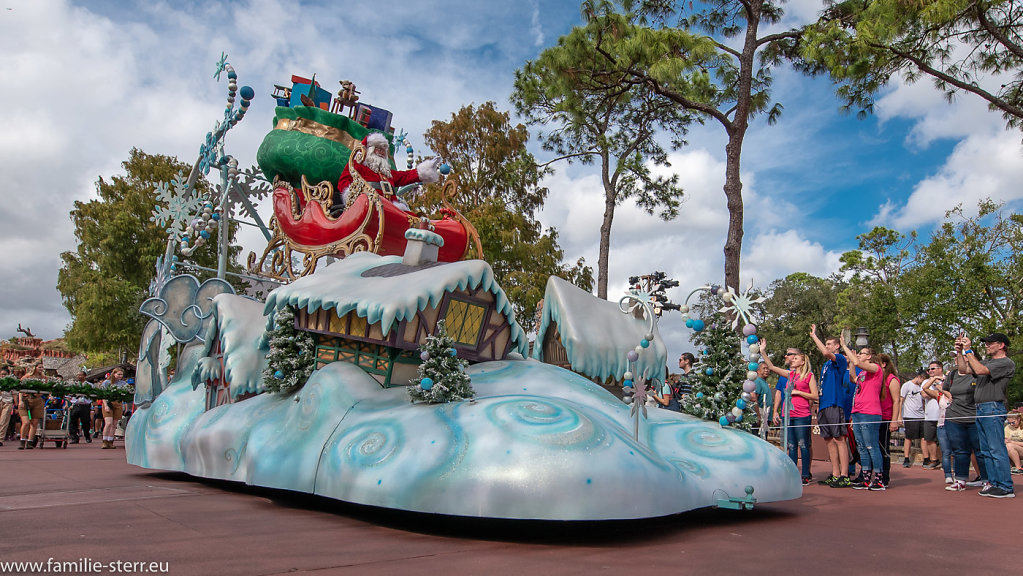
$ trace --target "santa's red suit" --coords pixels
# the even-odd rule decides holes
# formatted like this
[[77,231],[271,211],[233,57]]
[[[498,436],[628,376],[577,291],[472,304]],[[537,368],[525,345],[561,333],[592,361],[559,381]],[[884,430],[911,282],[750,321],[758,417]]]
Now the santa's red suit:
[[[396,194],[401,187],[417,183],[431,183],[440,181],[439,167],[441,160],[436,158],[422,162],[416,169],[399,171],[390,169],[387,159],[388,144],[384,136],[378,133],[372,133],[362,141],[367,150],[366,157],[362,163],[354,163],[356,169],[361,177],[370,184],[388,182],[390,189],[383,185],[381,192],[385,197],[404,209],[408,210],[407,206]],[[345,167],[337,183],[334,205],[338,206],[346,196],[346,191],[353,181],[351,167],[352,163],[348,163]]]

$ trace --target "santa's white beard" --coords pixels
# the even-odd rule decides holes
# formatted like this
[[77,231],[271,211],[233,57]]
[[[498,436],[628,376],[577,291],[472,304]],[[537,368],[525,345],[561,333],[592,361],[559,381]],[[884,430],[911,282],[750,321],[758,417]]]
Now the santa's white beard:
[[381,175],[384,179],[390,179],[391,175],[391,170],[386,157],[375,154],[373,149],[371,149],[368,154],[364,162],[364,165],[376,173]]

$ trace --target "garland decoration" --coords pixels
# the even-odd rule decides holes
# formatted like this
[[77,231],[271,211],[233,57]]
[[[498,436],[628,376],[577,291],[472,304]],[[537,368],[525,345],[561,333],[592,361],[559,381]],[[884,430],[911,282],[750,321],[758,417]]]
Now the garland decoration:
[[118,388],[110,388],[98,387],[91,384],[68,380],[56,380],[44,381],[32,379],[24,381],[14,377],[7,377],[0,380],[0,389],[5,391],[32,390],[58,397],[71,396],[84,396],[101,400],[133,402],[135,391],[133,386]]

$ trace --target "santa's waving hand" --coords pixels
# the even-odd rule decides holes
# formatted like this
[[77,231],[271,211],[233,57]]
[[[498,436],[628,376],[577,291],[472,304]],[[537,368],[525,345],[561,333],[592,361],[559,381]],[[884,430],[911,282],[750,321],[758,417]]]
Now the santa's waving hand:
[[363,180],[379,191],[386,198],[407,211],[408,207],[396,194],[397,189],[411,184],[439,182],[441,178],[440,167],[442,161],[439,157],[427,160],[419,164],[415,170],[391,170],[388,160],[388,142],[381,133],[371,133],[363,141],[367,151],[362,163],[351,162],[346,165],[338,181],[334,197],[334,205],[330,210],[335,216],[343,210],[346,203],[348,190],[353,180],[351,170],[352,164]]

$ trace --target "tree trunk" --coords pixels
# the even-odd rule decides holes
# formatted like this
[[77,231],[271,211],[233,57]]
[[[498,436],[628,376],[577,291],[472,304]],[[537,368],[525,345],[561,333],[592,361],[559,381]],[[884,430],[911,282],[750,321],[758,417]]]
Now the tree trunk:
[[607,289],[609,273],[609,256],[610,238],[615,208],[614,194],[613,190],[609,191],[605,187],[605,209],[602,222],[600,229],[600,238],[598,262],[597,297],[607,301]]
[[740,168],[741,152],[745,129],[730,134],[729,142],[726,147],[726,177],[723,189],[726,197],[726,202],[729,215],[728,227],[724,249],[725,286],[732,286],[736,292],[740,292],[740,260],[742,244],[744,211],[742,195],[742,183],[740,177]]

